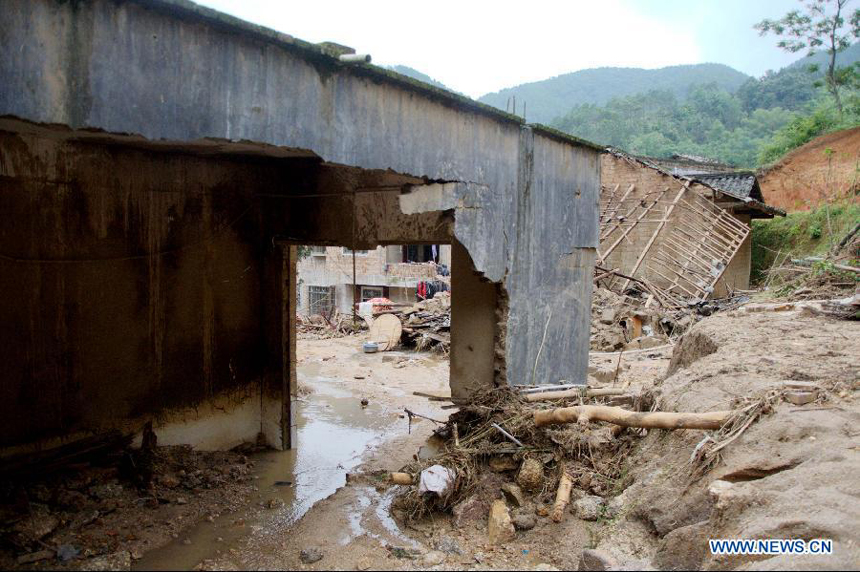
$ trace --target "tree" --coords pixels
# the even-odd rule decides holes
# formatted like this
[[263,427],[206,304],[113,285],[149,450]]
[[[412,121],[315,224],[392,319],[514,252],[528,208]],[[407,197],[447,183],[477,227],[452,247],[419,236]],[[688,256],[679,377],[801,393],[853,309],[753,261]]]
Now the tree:
[[829,56],[827,69],[825,73],[825,84],[834,101],[841,118],[844,113],[839,88],[852,80],[853,68],[836,68],[836,54],[850,46],[853,38],[860,38],[860,9],[856,9],[849,15],[848,5],[853,0],[800,0],[804,6],[804,11],[794,10],[778,20],[765,19],[754,26],[763,35],[770,33],[786,38],[779,41],[776,46],[793,53],[807,49],[809,56],[823,48]]

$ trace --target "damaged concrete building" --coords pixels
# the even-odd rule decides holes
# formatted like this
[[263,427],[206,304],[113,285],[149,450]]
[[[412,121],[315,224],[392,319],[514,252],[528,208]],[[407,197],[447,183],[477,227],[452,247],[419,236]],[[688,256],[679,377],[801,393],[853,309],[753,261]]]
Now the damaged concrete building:
[[607,275],[608,288],[621,291],[630,284],[630,278],[641,278],[653,285],[662,305],[683,307],[691,303],[749,288],[751,264],[750,220],[757,218],[771,218],[785,213],[765,203],[755,174],[705,159],[681,156],[665,159],[635,156],[610,147],[602,156],[601,226],[597,262],[600,267],[620,272],[629,278]]
[[309,244],[365,249],[401,244],[451,244],[452,272],[451,391],[457,397],[499,384],[583,383],[586,376],[592,279],[598,235],[600,148],[456,95],[368,64],[345,61],[337,52],[231,18],[183,0],[6,0],[0,10],[0,202],[4,219],[0,236],[0,361],[2,368],[0,447],[5,457],[107,430],[134,433],[153,420],[160,443],[220,448],[262,436],[271,447],[289,448],[294,438],[296,245]]
[[448,287],[450,283],[451,245],[429,245],[415,244],[381,246],[371,250],[360,250],[354,253],[347,247],[309,246],[298,262],[297,309],[302,316],[318,314],[329,316],[336,310],[342,313],[350,313],[356,302],[363,302],[375,298],[386,298],[397,304],[408,304],[419,300],[418,291],[421,283],[443,282]]

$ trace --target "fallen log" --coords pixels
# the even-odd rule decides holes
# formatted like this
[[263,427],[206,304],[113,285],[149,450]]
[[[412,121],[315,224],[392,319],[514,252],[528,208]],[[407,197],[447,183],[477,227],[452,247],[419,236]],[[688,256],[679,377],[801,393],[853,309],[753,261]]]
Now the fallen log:
[[[572,398],[576,398],[583,394],[581,389],[577,388],[559,391],[551,391],[540,393],[526,394],[526,402],[548,401]],[[625,394],[625,390],[620,388],[597,388],[593,389],[587,389],[584,396],[589,397],[618,396]]]
[[560,522],[563,518],[565,510],[570,500],[572,488],[572,480],[563,470],[560,480],[553,509],[551,515],[552,520],[557,523]]
[[539,427],[543,426],[578,422],[583,425],[593,421],[603,421],[626,427],[666,429],[702,429],[709,430],[718,429],[734,415],[734,411],[720,411],[700,413],[690,413],[656,412],[644,413],[625,410],[619,407],[585,405],[534,412],[534,424]]

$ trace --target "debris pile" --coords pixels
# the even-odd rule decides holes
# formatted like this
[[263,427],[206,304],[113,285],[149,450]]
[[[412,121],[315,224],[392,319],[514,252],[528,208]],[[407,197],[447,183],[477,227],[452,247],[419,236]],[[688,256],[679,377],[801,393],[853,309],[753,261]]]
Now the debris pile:
[[13,473],[4,472],[0,477],[0,562],[6,567],[45,565],[52,569],[67,567],[86,569],[125,569],[149,547],[164,542],[182,529],[182,514],[190,522],[207,514],[216,515],[225,510],[235,510],[252,490],[252,464],[246,455],[256,449],[252,446],[226,452],[200,452],[184,446],[157,447],[123,448],[72,464],[27,466],[19,464]]
[[[381,343],[380,351],[392,350],[398,345],[422,351],[430,350],[447,355],[450,350],[450,319],[451,311],[450,292],[439,292],[432,298],[418,302],[404,309],[383,310],[377,313],[377,318],[371,322],[371,342]],[[384,327],[375,327],[383,319],[390,321],[392,317],[400,322],[400,328]],[[391,343],[386,337],[394,332],[396,343]],[[393,326],[398,326],[396,320]]]
[[435,297],[415,303],[411,308],[395,313],[401,320],[403,327],[401,342],[404,346],[413,347],[420,351],[431,350],[448,355],[450,348],[450,327],[451,305],[450,292],[436,292]]
[[296,315],[296,330],[299,336],[305,339],[327,339],[343,337],[357,333],[363,330],[367,330],[369,326],[365,320],[361,318],[355,320],[351,314],[344,314],[336,310],[330,317],[319,314],[307,316]]
[[[502,541],[515,531],[534,527],[536,517],[551,518],[556,522],[562,520],[569,504],[573,507],[583,497],[594,496],[603,504],[603,498],[618,494],[625,486],[621,465],[639,430],[633,429],[589,426],[583,421],[576,425],[542,426],[541,416],[557,409],[548,409],[548,402],[558,405],[586,402],[605,405],[618,397],[627,397],[637,410],[649,410],[653,399],[648,395],[620,396],[624,391],[614,389],[606,393],[587,389],[541,394],[523,394],[508,388],[498,388],[460,405],[460,410],[435,432],[445,443],[438,454],[429,458],[416,460],[390,476],[395,484],[413,484],[401,492],[392,506],[404,520],[417,520],[436,511],[452,512],[457,525],[487,522],[490,535]],[[441,473],[441,467],[450,480],[438,488],[442,494],[423,492],[418,484],[426,479],[426,472]],[[621,408],[606,406],[613,411]]]

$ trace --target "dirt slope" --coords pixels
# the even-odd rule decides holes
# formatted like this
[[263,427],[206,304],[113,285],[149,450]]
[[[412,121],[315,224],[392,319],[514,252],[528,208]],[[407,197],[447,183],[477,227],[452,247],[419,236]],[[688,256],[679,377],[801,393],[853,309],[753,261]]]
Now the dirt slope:
[[[621,561],[632,559],[648,561],[657,569],[860,569],[860,487],[857,442],[860,407],[856,399],[860,374],[856,358],[860,351],[860,323],[818,318],[797,310],[752,312],[740,310],[711,317],[697,324],[678,344],[667,378],[656,382],[661,410],[702,411],[735,408],[781,387],[788,381],[812,383],[822,389],[818,400],[799,407],[779,398],[746,431],[722,450],[715,466],[696,477],[690,460],[699,446],[707,446],[704,431],[650,432],[630,458],[633,483],[623,494],[624,513],[599,533],[598,549],[614,554]],[[833,556],[717,557],[708,552],[707,538],[830,538],[836,548]]]
[[[761,171],[758,176],[766,203],[790,212],[813,208],[826,199],[850,198],[855,201],[859,201],[860,179],[857,168],[860,163],[860,126],[824,135],[789,153],[776,164]],[[828,154],[827,149],[833,150]]]

